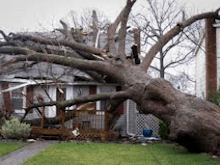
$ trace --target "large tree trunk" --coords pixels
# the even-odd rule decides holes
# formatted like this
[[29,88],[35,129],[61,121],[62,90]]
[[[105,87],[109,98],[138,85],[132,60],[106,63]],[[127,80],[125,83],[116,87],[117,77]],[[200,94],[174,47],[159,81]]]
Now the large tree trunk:
[[[16,55],[13,59],[4,62],[1,66],[1,73],[8,73],[9,69],[14,63],[24,61],[46,62],[79,69],[88,73],[93,77],[95,76],[99,79],[107,76],[116,83],[121,84],[123,90],[109,93],[104,93],[78,97],[65,101],[58,102],[54,101],[37,103],[25,108],[27,114],[30,109],[45,106],[56,106],[61,109],[74,105],[94,101],[110,99],[114,100],[125,99],[131,99],[137,103],[139,110],[145,114],[153,114],[166,122],[170,123],[171,138],[183,145],[193,152],[201,151],[210,152],[217,148],[220,131],[220,109],[213,104],[190,95],[185,94],[173,88],[171,84],[163,79],[151,79],[146,73],[152,61],[160,50],[170,41],[187,27],[198,20],[210,18],[220,19],[219,13],[220,8],[213,12],[208,12],[195,15],[179,23],[165,34],[151,47],[140,65],[135,66],[125,58],[125,43],[127,22],[130,11],[136,0],[127,0],[126,5],[117,18],[114,23],[109,26],[108,33],[108,41],[109,53],[106,50],[93,47],[75,41],[74,36],[72,36],[65,23],[61,22],[64,28],[63,32],[69,40],[38,37],[29,35],[15,34],[11,34],[7,37],[1,29],[0,32],[4,38],[6,42],[0,42],[0,53]],[[42,53],[42,51],[38,52],[35,48],[30,45],[26,46],[24,41],[30,41],[35,43],[39,43],[43,45],[52,45],[57,47],[63,46],[69,50],[73,56],[69,57],[61,56],[60,51],[55,54]],[[119,48],[118,53],[116,53],[115,36],[119,23],[121,26],[118,36],[120,36],[118,40]],[[85,52],[87,56],[85,60],[84,57]]]
[[132,88],[137,90],[132,90],[133,95],[132,99],[136,102],[140,111],[145,114],[153,114],[159,118],[170,124],[170,138],[180,144],[186,147],[189,151],[194,152],[211,152],[217,149],[218,141],[219,136],[220,138],[220,111],[219,107],[209,102],[196,97],[191,95],[185,94],[173,88],[171,84],[163,79],[153,79],[147,85],[138,83],[133,85],[135,86]]

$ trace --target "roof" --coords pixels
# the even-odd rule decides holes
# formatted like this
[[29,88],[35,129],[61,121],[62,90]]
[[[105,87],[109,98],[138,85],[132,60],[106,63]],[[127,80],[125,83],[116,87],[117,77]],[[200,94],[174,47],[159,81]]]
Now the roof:
[[[51,63],[41,62],[35,63],[37,62],[29,61],[22,61],[24,62],[19,62],[10,67],[9,69],[4,71],[2,69],[0,72],[0,79],[13,79],[17,78],[24,79],[35,79],[51,80],[68,83],[73,83],[77,79],[87,81],[94,81],[94,79],[89,75],[83,71],[78,69],[60,65]],[[62,33],[61,33],[57,31],[53,32],[35,32],[19,33],[21,34],[25,34],[34,36],[47,37],[55,39],[64,39]],[[126,40],[126,54],[128,57],[131,53],[131,47],[134,43],[133,31],[128,31],[128,34]],[[108,42],[107,35],[107,33],[99,31],[100,35],[99,33],[98,41],[96,41],[97,46],[101,48],[105,48]],[[94,34],[90,34],[85,36],[84,37],[82,41],[82,42],[87,45],[91,46],[95,44],[92,40],[92,35]],[[0,63],[3,63],[15,57],[15,55],[6,55],[0,54]],[[56,50],[64,49],[66,50],[69,48],[64,48],[56,46],[51,45],[47,46]],[[30,41],[25,41],[25,45],[35,45],[39,47],[39,43],[34,43]],[[42,49],[44,49],[45,45],[41,45],[40,44],[40,48],[42,46]],[[118,46],[117,40],[116,43],[116,50]]]
[[[52,80],[60,82],[72,83],[74,82],[76,78],[87,81],[93,81],[92,77],[87,74],[84,72],[78,69],[51,63],[42,62],[36,63],[30,61],[26,61],[24,62],[19,62],[15,64],[6,70],[1,70],[0,77],[0,79],[12,79],[16,78],[25,79],[32,79],[36,80],[39,79],[48,80]],[[0,63],[3,63],[14,57],[16,57],[12,55],[0,55]],[[27,67],[27,66],[31,66],[32,67]]]

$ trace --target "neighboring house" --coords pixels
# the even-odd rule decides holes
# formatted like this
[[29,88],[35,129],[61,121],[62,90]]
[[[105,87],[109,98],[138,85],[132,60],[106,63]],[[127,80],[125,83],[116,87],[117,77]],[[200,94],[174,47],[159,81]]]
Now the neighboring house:
[[[118,84],[108,83],[106,84],[98,83],[91,77],[83,71],[73,68],[65,67],[60,65],[43,62],[34,63],[29,61],[17,63],[15,69],[12,68],[6,72],[0,74],[0,104],[3,109],[8,112],[13,112],[13,115],[21,117],[25,114],[24,108],[33,103],[44,101],[59,101],[66,100],[81,96],[99,93],[115,91],[119,89]],[[118,110],[121,115],[115,127],[120,127],[122,135],[126,136],[129,135],[141,135],[141,130],[145,128],[152,128],[156,136],[159,128],[158,124],[158,120],[155,116],[139,114],[136,109],[136,105],[132,100],[128,100],[119,106]],[[81,128],[104,129],[105,125],[105,115],[104,108],[108,102],[107,100],[96,101],[92,108],[96,110],[95,113],[87,113],[81,112],[75,117],[64,123],[67,128],[73,128],[75,123],[80,123]],[[59,117],[61,111],[55,106],[51,106],[49,107],[45,107],[45,117],[50,118]],[[133,33],[129,32],[126,44],[126,53],[128,57],[131,52],[131,46],[135,43]],[[42,107],[38,109],[34,109],[29,112],[25,119],[30,120],[41,118],[39,111],[42,111]],[[103,47],[106,46],[107,38],[105,33],[101,33],[99,39],[99,47]],[[14,56],[11,55],[0,55],[0,63],[3,63]],[[85,44],[95,44],[87,37],[84,41]],[[76,105],[66,109],[66,111],[71,111],[80,106]]]
[[220,24],[219,22],[215,22],[215,20],[210,19],[206,19],[205,22],[205,32],[198,45],[195,52],[196,56],[196,96],[197,96],[204,99],[210,100],[210,99],[220,85]]

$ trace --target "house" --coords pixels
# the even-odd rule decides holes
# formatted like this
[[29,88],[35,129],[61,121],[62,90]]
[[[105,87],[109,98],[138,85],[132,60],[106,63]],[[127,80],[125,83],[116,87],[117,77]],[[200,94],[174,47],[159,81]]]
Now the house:
[[[44,101],[59,101],[71,99],[80,96],[106,92],[112,92],[120,89],[120,85],[113,83],[99,83],[93,79],[90,75],[83,71],[73,68],[66,67],[51,63],[26,61],[17,63],[15,66],[4,72],[2,70],[0,77],[0,106],[8,113],[12,112],[14,116],[22,118],[25,114],[24,108],[33,103]],[[91,131],[98,130],[106,130],[106,113],[104,109],[108,102],[108,100],[102,100],[95,103],[71,106],[65,109],[66,114],[69,112],[74,112],[73,117],[63,123],[65,128],[72,129],[79,127],[80,131],[87,130],[86,138],[91,136]],[[119,106],[118,110],[119,114],[122,114],[115,126],[120,129],[122,136],[132,136],[141,135],[141,130],[147,127],[153,129],[155,135],[157,135],[158,129],[158,120],[155,116],[139,114],[135,104],[132,100],[128,100]],[[44,120],[44,116],[48,119],[58,118],[62,120],[63,112],[55,106],[44,107],[32,109],[25,117],[25,120],[35,120],[40,119]],[[127,55],[131,54],[131,48],[134,43],[134,33],[130,30],[126,43],[126,53]],[[98,44],[102,49],[107,43],[107,34],[103,32],[99,34]],[[14,56],[12,55],[0,55],[0,62],[3,63]],[[88,35],[83,42],[89,45],[94,44]],[[52,127],[51,120],[47,120],[47,129]],[[43,123],[42,129],[46,126]]]
[[216,20],[210,19],[206,19],[205,22],[205,32],[198,45],[195,51],[196,57],[196,96],[197,96],[204,99],[210,100],[213,95],[216,91],[220,84],[220,22],[216,22]]

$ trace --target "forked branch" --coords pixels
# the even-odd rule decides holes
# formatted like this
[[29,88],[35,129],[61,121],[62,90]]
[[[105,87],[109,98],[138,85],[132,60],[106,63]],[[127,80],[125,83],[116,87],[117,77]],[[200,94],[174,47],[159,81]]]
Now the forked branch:
[[186,27],[199,20],[209,18],[213,18],[220,19],[220,17],[218,14],[219,9],[214,12],[208,12],[195,15],[184,21],[179,23],[164,35],[159,38],[158,42],[155,43],[148,52],[145,57],[141,65],[140,66],[142,69],[147,70],[149,67],[152,61],[158,52],[170,41],[173,37],[177,35]]
[[120,13],[114,22],[115,23],[113,23],[109,26],[108,33],[108,37],[109,49],[110,53],[115,54],[116,52],[115,42],[115,38],[116,30],[120,23],[121,23],[122,26],[120,32],[121,30],[121,34],[122,36],[121,41],[122,41],[124,37],[125,39],[124,30],[126,35],[126,28],[126,27],[129,14],[131,11],[132,6],[133,6],[136,1],[137,0],[127,0],[127,4],[126,5]]

